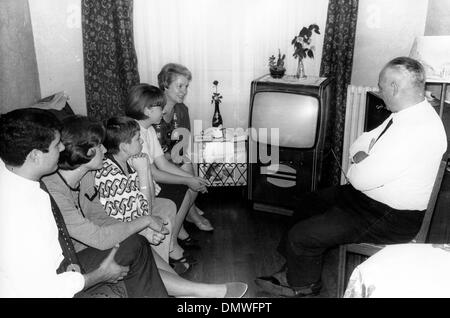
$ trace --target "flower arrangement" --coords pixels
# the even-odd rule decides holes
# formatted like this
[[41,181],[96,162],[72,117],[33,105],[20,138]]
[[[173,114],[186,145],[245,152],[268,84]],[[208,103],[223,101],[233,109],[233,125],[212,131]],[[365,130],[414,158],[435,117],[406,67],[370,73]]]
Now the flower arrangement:
[[294,47],[294,55],[293,53],[294,58],[298,58],[301,60],[307,57],[314,58],[314,53],[315,47],[311,45],[311,38],[313,34],[313,30],[316,34],[320,34],[319,27],[315,24],[311,24],[308,28],[304,27],[301,30],[298,35],[294,37],[291,43]]
[[220,104],[221,102],[222,97],[220,93],[217,92],[219,82],[216,79],[215,81],[214,79],[213,84],[215,87],[215,91],[212,95],[212,97],[211,104],[215,103]]
[[273,54],[269,59],[269,69],[272,77],[277,78],[281,78],[284,74],[286,70],[284,66],[284,64],[285,54],[281,55],[280,48],[279,50],[278,58],[276,58]]
[[284,67],[284,63],[285,55],[284,53],[281,57],[281,53],[279,49],[278,59],[275,63],[276,58],[273,54],[269,59],[269,65],[270,69],[281,70],[285,69]]

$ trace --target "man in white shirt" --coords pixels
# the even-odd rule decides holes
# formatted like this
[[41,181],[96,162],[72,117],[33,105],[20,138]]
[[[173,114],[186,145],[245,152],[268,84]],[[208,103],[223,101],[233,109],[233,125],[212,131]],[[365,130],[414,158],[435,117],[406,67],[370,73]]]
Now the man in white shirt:
[[75,271],[70,271],[56,274],[64,258],[58,238],[58,229],[52,212],[50,197],[40,186],[39,181],[42,176],[52,173],[56,170],[60,152],[65,148],[60,141],[60,123],[53,115],[46,111],[37,109],[20,109],[0,116],[0,157],[3,162],[0,167],[0,297],[72,297],[81,290],[102,282],[115,282],[127,274],[128,268],[117,264],[114,259],[117,248],[113,249],[96,270],[86,274]]
[[441,159],[447,148],[447,139],[443,125],[438,115],[424,97],[425,77],[423,66],[417,61],[407,57],[399,57],[389,62],[380,73],[379,80],[380,93],[387,107],[393,114],[378,127],[371,131],[363,134],[353,143],[350,149],[351,164],[347,174],[349,184],[334,187],[306,194],[299,198],[297,210],[293,217],[293,225],[287,234],[286,241],[281,241],[278,250],[287,258],[287,267],[271,276],[257,278],[256,283],[263,289],[276,295],[299,297],[320,293],[321,285],[320,279],[324,252],[328,249],[342,244],[368,242],[383,244],[401,243],[410,241],[419,231],[437,173]]

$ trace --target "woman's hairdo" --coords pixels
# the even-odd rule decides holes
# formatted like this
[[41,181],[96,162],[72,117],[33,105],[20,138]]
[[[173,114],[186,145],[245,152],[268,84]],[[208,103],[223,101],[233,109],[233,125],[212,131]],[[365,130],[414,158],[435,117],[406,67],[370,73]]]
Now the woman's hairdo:
[[63,120],[63,127],[61,133],[61,140],[66,148],[60,153],[59,163],[59,167],[64,170],[73,170],[90,161],[95,155],[95,153],[88,155],[90,149],[99,145],[103,142],[105,134],[105,129],[101,122],[90,120],[89,117],[76,115],[77,116],[71,116]]
[[144,120],[148,118],[144,113],[146,108],[157,107],[163,108],[166,103],[166,99],[165,95],[162,90],[157,87],[144,83],[142,83],[132,87],[129,93],[127,103],[125,106],[125,112],[126,116],[130,117],[137,120]]
[[158,84],[161,90],[163,90],[167,89],[170,85],[176,78],[176,77],[180,75],[185,76],[190,82],[192,79],[192,75],[188,68],[180,64],[173,63],[169,63],[164,66],[163,67],[158,75]]

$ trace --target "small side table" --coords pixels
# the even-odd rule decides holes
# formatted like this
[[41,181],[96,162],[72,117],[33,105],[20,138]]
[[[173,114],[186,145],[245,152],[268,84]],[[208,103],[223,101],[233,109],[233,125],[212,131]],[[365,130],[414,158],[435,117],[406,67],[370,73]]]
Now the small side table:
[[228,139],[220,138],[207,138],[203,135],[194,137],[194,149],[197,159],[197,168],[198,176],[207,179],[212,187],[235,186],[243,186],[247,185],[247,167],[246,138],[241,138],[237,139],[233,138]]

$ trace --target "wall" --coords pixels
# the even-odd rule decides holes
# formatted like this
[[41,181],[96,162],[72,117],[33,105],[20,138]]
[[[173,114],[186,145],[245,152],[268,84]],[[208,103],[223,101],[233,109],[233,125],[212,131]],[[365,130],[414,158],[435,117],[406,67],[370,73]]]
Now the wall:
[[[425,36],[433,36],[450,35],[450,0],[429,0],[425,31]],[[434,95],[440,98],[441,92],[441,85],[428,85],[427,88]],[[450,104],[450,87],[448,87],[446,94],[446,102]]]
[[450,0],[429,0],[425,31],[425,36],[432,35],[450,35]]
[[39,80],[38,75],[31,23],[28,4],[27,0],[2,0],[0,3],[0,37],[1,41],[0,50],[0,113],[8,112],[13,109],[25,106],[29,106],[40,98]]
[[[409,55],[411,47],[416,36],[420,36],[424,34],[428,5],[428,0],[360,0],[359,5],[352,78],[352,84],[356,85],[373,86],[377,86],[379,72],[386,62],[393,58],[398,56]],[[440,2],[443,0],[436,0]]]
[[84,83],[83,51],[82,44],[80,0],[29,0],[30,10],[36,51],[37,65],[38,65],[41,94],[44,97],[59,91],[65,91],[70,97],[69,103],[75,112],[81,114],[86,114],[86,103]]

